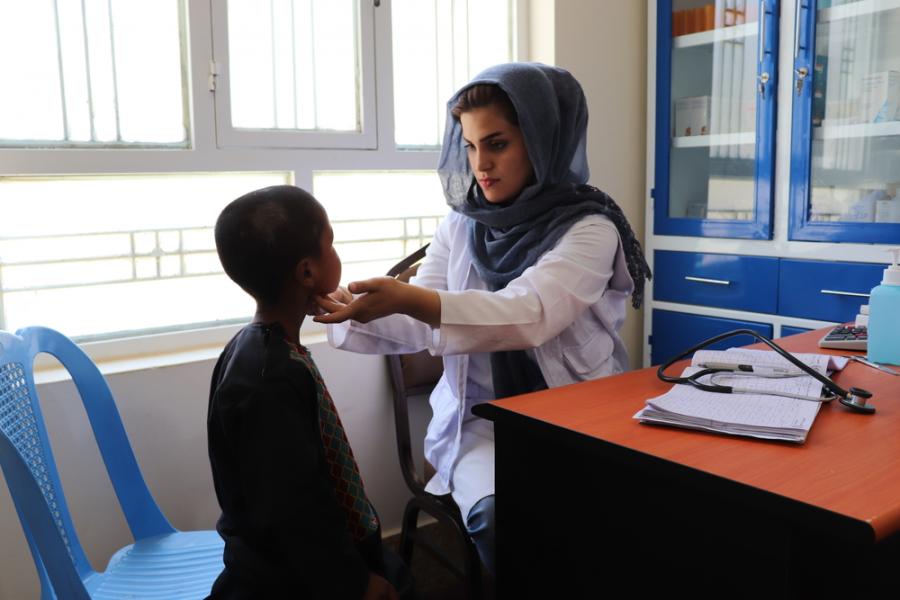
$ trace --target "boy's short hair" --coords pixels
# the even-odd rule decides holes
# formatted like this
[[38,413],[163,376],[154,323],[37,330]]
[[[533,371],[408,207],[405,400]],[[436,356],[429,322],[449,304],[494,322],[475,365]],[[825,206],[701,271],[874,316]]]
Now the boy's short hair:
[[327,217],[324,209],[313,196],[298,187],[287,185],[279,185],[256,190],[238,198],[226,206],[218,217],[215,228],[215,239],[218,255],[225,272],[230,278],[259,302],[274,304],[279,300],[287,277],[301,260],[308,257],[317,258],[321,252],[321,238]]

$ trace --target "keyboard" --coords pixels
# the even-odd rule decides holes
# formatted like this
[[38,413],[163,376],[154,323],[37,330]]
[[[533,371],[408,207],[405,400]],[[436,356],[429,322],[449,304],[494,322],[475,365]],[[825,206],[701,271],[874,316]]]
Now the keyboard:
[[867,350],[867,326],[857,326],[850,324],[844,324],[835,327],[819,340],[818,346],[824,348],[830,348],[846,350]]

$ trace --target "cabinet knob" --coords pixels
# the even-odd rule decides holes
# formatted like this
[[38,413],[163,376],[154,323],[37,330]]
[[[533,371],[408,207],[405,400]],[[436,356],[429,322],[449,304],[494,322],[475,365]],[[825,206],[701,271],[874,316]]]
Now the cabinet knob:
[[798,97],[801,95],[805,79],[810,72],[806,66],[795,69],[796,78],[796,92]]
[[760,95],[763,96],[765,95],[765,91],[766,85],[770,79],[770,76],[768,72],[762,72],[758,77],[758,90]]

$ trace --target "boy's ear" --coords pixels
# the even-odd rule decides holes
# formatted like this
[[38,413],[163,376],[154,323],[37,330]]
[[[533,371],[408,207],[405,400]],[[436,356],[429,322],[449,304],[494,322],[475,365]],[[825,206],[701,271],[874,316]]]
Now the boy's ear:
[[297,263],[294,273],[295,280],[299,282],[304,288],[314,288],[318,277],[317,266],[314,261],[309,258],[305,258]]

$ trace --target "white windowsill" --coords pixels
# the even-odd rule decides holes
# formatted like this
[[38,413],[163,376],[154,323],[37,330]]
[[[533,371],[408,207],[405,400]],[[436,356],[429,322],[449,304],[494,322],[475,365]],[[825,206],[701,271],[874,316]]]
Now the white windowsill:
[[[216,327],[79,344],[97,366],[104,376],[193,363],[217,359],[226,344],[243,325],[230,325]],[[39,354],[35,361],[35,384],[40,385],[70,379],[68,372],[51,355]],[[328,342],[324,326],[307,319],[301,330],[301,342],[307,346]]]

